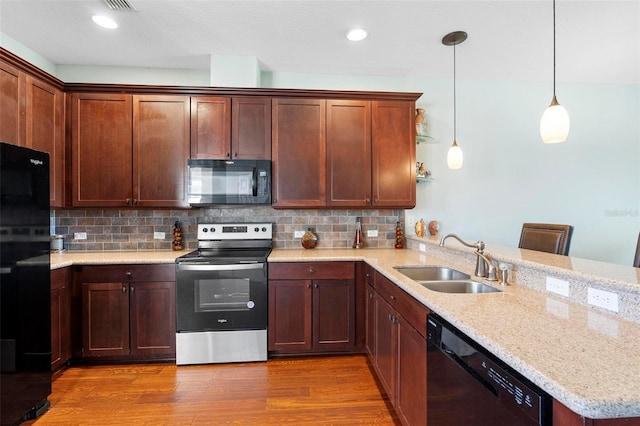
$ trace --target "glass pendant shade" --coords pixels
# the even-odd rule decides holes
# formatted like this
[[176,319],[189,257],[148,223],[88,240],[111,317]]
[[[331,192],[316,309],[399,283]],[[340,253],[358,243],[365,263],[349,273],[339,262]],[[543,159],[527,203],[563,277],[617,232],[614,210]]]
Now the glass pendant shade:
[[454,141],[448,152],[447,157],[448,169],[460,169],[463,164],[463,153],[461,149],[457,144],[455,140]]
[[540,124],[540,132],[543,142],[547,144],[558,143],[564,142],[567,138],[570,126],[570,119],[567,111],[563,106],[559,104],[554,96],[552,101],[548,108],[543,113]]

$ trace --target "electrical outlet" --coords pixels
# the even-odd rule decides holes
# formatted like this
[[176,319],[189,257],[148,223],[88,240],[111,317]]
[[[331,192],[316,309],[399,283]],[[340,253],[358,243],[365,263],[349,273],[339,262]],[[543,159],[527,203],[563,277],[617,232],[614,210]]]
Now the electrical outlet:
[[305,233],[305,231],[294,231],[294,238],[302,238]]
[[595,306],[617,312],[619,311],[618,304],[618,294],[616,293],[600,290],[594,288],[588,287],[588,303]]
[[420,243],[419,246],[419,251],[424,252],[426,252],[426,245],[422,243]]
[[367,237],[378,237],[378,230],[367,230]]
[[406,222],[406,227],[409,229],[413,229],[415,225],[415,217],[412,215],[408,215],[407,214],[405,224]]
[[546,290],[550,292],[555,293],[569,298],[569,282],[564,280],[559,279],[552,277],[546,277]]
[[87,238],[87,233],[85,232],[78,232],[74,233],[74,239],[77,240],[86,240]]
[[164,240],[165,238],[165,232],[154,232],[154,239],[159,240]]

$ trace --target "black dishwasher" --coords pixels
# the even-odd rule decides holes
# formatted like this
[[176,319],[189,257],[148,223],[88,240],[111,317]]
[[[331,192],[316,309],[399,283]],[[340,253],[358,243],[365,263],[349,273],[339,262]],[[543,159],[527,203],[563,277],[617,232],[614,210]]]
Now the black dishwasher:
[[493,426],[552,425],[552,398],[546,393],[503,362],[488,352],[477,343],[435,314],[430,314],[427,319],[428,342],[427,383],[427,422],[429,426],[481,425]]

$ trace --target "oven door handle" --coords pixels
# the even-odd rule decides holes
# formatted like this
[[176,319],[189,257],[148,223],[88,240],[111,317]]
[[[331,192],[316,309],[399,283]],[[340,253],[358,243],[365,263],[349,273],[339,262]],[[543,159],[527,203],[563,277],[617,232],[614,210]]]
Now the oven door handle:
[[265,263],[253,263],[231,264],[217,265],[219,264],[200,264],[180,263],[178,267],[179,271],[218,271],[241,270],[263,269]]

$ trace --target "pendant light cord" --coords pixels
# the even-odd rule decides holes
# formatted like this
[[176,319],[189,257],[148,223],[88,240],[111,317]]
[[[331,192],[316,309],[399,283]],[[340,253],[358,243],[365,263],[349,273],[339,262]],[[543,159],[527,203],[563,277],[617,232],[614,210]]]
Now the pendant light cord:
[[556,13],[555,0],[553,0],[553,95],[555,99],[556,93]]
[[454,53],[453,58],[453,90],[454,112],[454,144],[457,140],[456,135],[456,82],[456,54],[455,52],[456,46],[454,43],[453,48]]

